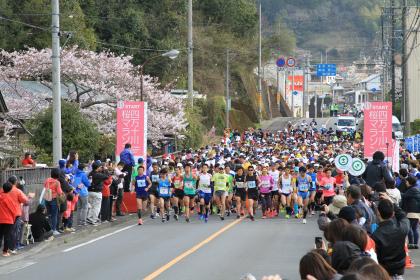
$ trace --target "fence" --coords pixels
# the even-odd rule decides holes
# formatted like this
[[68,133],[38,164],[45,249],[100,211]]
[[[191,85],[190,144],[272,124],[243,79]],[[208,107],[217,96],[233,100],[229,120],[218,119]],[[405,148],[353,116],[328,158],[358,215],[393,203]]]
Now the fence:
[[0,182],[3,183],[11,176],[14,175],[18,177],[19,180],[22,177],[25,181],[26,185],[34,185],[43,184],[46,178],[50,177],[51,169],[53,168],[15,168],[17,169],[12,169],[0,170]]

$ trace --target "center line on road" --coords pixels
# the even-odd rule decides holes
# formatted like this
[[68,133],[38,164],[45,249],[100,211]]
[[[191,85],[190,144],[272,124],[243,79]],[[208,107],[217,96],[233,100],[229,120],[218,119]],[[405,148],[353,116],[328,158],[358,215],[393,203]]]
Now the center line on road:
[[114,235],[118,233],[129,229],[136,226],[137,225],[132,225],[125,227],[110,233],[104,235],[91,240],[80,244],[61,251],[65,253],[87,245],[92,243],[110,236]]
[[146,280],[150,280],[154,279],[180,261],[196,251],[202,247],[216,238],[223,233],[243,220],[242,218],[237,220],[236,220],[214,233],[210,236],[201,242],[192,247],[169,262],[150,274],[144,278],[142,279]]

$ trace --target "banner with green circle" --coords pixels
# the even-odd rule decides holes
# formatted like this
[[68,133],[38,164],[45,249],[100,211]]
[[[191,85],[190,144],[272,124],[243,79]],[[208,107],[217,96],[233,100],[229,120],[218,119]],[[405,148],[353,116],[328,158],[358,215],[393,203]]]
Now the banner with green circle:
[[352,158],[350,155],[346,154],[341,154],[337,156],[334,161],[336,168],[337,168],[343,171],[348,171],[351,166],[352,162]]
[[362,175],[365,171],[366,170],[366,166],[364,162],[361,159],[357,158],[353,158],[351,166],[349,170],[349,173],[354,176],[358,176]]

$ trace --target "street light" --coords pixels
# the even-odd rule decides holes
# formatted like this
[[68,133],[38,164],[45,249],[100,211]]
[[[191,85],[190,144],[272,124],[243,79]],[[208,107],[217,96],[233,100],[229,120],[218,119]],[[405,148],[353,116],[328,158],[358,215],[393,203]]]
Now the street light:
[[140,101],[143,101],[143,82],[144,70],[144,66],[150,62],[151,61],[160,57],[167,57],[172,60],[177,58],[180,52],[180,51],[176,49],[173,49],[169,51],[159,55],[153,56],[148,59],[141,65],[140,66],[141,89],[140,96]]

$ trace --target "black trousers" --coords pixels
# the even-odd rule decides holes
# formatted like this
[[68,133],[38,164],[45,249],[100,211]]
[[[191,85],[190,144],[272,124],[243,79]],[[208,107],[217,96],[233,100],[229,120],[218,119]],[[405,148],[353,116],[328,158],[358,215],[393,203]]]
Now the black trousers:
[[100,214],[101,216],[101,221],[105,221],[108,220],[108,222],[111,218],[110,207],[110,197],[102,197],[101,208]]
[[121,206],[123,199],[123,189],[118,189],[117,193],[116,206],[116,215],[121,214]]
[[122,172],[126,172],[126,176],[124,178],[124,182],[123,186],[124,188],[124,192],[128,192],[130,191],[130,187],[132,172],[132,166],[127,165],[126,164],[122,170]]
[[10,247],[10,235],[12,230],[13,224],[0,224],[0,246],[2,241],[3,243],[3,252],[7,252]]

